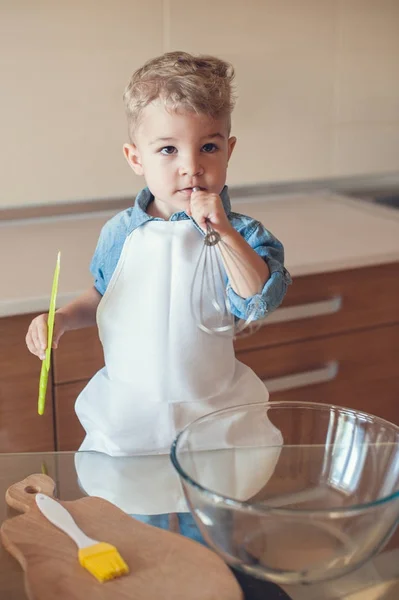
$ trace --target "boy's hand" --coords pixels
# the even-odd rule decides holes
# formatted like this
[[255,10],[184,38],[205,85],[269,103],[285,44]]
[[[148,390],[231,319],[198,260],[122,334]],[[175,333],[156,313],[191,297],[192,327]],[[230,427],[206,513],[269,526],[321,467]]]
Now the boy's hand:
[[229,234],[233,229],[233,228],[228,219],[223,206],[220,196],[214,193],[199,190],[192,193],[190,201],[190,207],[186,214],[192,217],[201,228],[205,231],[207,230],[206,223],[208,221],[214,230],[218,232],[222,237]]
[[[32,320],[26,336],[26,344],[30,352],[38,357],[42,360],[44,360],[47,346],[47,324],[48,314],[41,314]],[[52,348],[57,349],[60,338],[66,330],[66,323],[65,316],[61,313],[55,313]]]

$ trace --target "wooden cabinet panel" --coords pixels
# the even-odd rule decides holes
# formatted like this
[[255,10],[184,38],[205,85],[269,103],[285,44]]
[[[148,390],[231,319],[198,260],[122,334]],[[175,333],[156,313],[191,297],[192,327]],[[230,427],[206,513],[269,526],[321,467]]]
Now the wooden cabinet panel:
[[38,416],[37,409],[38,389],[41,364],[40,360],[29,352],[25,344],[25,338],[28,327],[34,315],[22,315],[0,319],[0,452],[29,452],[50,451],[54,450],[53,411],[51,392],[51,377],[50,375],[45,412],[43,416]]
[[338,379],[333,382],[300,388],[289,391],[272,393],[270,397],[271,401],[284,400],[290,400],[307,402],[311,401],[337,405],[355,409],[375,415],[399,425],[399,408],[398,404],[399,392],[399,377],[393,377],[388,379],[374,380],[361,380],[343,381]]
[[83,329],[67,332],[61,339],[58,349],[53,353],[54,361],[54,380],[55,384],[64,383],[83,380],[91,378],[104,364],[103,352],[101,343],[98,337],[98,333],[97,326]]
[[[265,324],[252,335],[236,340],[236,350],[242,350],[276,345],[299,340],[315,338],[351,330],[356,330],[399,321],[399,263],[389,264],[338,272],[298,277],[290,287],[282,307],[265,320]],[[310,314],[315,311],[323,313],[324,306],[326,314],[273,323],[274,319],[282,318],[284,308],[300,307],[300,313],[304,311]]]
[[75,402],[79,394],[88,382],[86,380],[77,382],[59,385],[54,388],[55,404],[55,416],[56,448],[57,451],[73,451],[78,450],[84,438],[85,432],[79,421],[74,409]]
[[[271,393],[271,400],[300,400],[335,404],[366,411],[377,415],[399,424],[399,373],[398,369],[399,355],[399,324],[391,325],[285,345],[236,353],[237,358],[249,366],[264,380],[274,380],[272,385],[277,391]],[[309,385],[296,386],[294,378],[292,389],[285,389],[280,379],[293,375],[312,378],[312,373],[322,373],[324,368],[327,381]],[[334,365],[338,371],[334,376]],[[332,371],[328,371],[329,366],[333,366]]]

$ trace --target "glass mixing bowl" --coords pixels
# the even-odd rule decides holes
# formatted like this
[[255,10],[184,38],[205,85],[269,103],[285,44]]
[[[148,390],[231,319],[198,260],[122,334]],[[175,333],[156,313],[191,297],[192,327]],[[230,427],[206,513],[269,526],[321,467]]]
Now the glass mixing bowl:
[[266,404],[250,404],[237,406],[207,415],[191,423],[176,437],[171,450],[171,460],[180,477],[188,505],[206,542],[231,565],[255,576],[280,584],[310,583],[335,578],[355,569],[380,550],[397,525],[399,514],[399,427],[371,415],[340,407],[313,403],[291,402],[271,402]]

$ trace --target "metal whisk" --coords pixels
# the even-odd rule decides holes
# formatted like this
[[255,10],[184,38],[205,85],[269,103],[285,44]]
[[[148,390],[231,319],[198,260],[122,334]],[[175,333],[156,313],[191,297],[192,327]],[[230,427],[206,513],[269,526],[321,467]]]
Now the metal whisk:
[[[219,233],[214,230],[209,222],[207,222],[207,229],[199,258],[195,270],[191,290],[191,308],[193,316],[199,328],[209,334],[220,334],[237,336],[243,332],[250,334],[254,332],[256,328],[254,320],[258,304],[254,302],[250,313],[245,320],[240,320],[231,313],[231,306],[226,289],[228,283],[237,290],[233,274],[223,259],[223,255],[236,266],[244,281],[251,268],[248,264],[244,263],[239,255],[226,243],[222,239]],[[263,284],[259,280],[259,293]],[[200,188],[193,188],[194,192]]]

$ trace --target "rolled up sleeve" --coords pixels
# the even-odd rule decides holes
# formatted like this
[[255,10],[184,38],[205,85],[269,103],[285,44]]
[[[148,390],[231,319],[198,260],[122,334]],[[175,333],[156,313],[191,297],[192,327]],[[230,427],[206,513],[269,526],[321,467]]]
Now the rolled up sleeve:
[[288,287],[292,282],[290,275],[284,266],[284,249],[282,243],[260,223],[255,222],[255,225],[243,229],[240,233],[251,247],[264,259],[268,266],[270,272],[270,276],[259,293],[247,298],[242,298],[235,292],[230,283],[227,284],[227,296],[230,310],[234,316],[240,319],[245,319],[258,320],[264,318],[270,313],[274,311],[282,303]]

